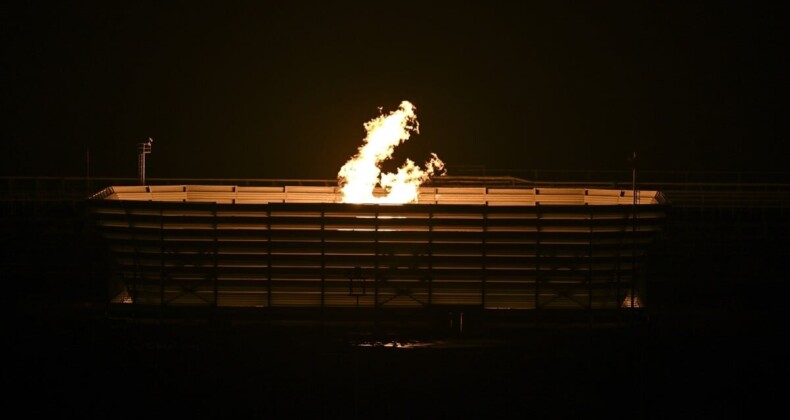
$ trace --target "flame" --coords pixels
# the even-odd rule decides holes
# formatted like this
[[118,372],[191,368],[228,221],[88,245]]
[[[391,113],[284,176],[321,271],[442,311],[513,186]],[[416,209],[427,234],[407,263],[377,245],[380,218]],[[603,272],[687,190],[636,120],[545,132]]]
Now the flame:
[[[364,124],[367,134],[357,153],[343,165],[338,174],[338,180],[342,194],[342,203],[370,203],[389,204],[418,202],[420,185],[436,174],[444,175],[444,164],[434,152],[426,163],[424,171],[409,158],[395,173],[381,173],[380,163],[392,157],[395,147],[409,139],[412,132],[420,133],[414,105],[407,101],[402,101],[398,109],[386,115],[382,114]],[[374,195],[374,191],[378,185],[387,192],[384,196]]]

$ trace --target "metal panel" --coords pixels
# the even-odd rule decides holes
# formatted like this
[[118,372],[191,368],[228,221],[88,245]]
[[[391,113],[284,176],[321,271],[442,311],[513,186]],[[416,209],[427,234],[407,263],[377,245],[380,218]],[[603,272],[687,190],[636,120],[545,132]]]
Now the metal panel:
[[[109,243],[126,288],[116,300],[142,305],[335,308],[350,307],[385,308],[475,307],[489,309],[610,309],[619,307],[632,283],[634,270],[663,225],[666,210],[663,204],[641,204],[634,208],[631,197],[619,190],[559,189],[436,189],[433,193],[441,199],[453,196],[452,204],[367,205],[321,202],[337,192],[334,187],[253,187],[173,186],[153,189],[162,194],[200,194],[196,201],[176,202],[147,201],[148,187],[118,187],[107,198],[90,201],[94,220]],[[235,193],[298,196],[294,202],[221,204]],[[489,197],[506,197],[513,202],[518,195],[540,198],[521,205],[484,205]],[[140,200],[119,200],[118,193],[136,195]],[[630,205],[606,204],[623,199]],[[643,192],[642,196],[659,197],[656,192]],[[635,208],[638,214],[636,228],[632,223]]]

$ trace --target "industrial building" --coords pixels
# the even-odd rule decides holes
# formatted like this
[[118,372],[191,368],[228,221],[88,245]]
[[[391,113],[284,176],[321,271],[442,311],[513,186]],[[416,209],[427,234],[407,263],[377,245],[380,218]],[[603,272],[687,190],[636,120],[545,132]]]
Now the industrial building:
[[409,309],[411,313],[522,313],[539,310],[555,313],[584,310],[599,313],[636,309],[644,305],[638,273],[647,252],[664,225],[669,204],[660,192],[599,188],[548,188],[480,182],[475,186],[456,181],[456,186],[421,187],[418,204],[388,205],[342,203],[337,186],[289,185],[287,180],[280,185],[260,186],[214,185],[166,185],[110,186],[91,196],[88,207],[99,232],[108,242],[114,264],[109,298],[114,309],[157,314],[172,310],[232,308],[258,310],[261,316],[289,313],[332,319],[351,310],[387,314]]

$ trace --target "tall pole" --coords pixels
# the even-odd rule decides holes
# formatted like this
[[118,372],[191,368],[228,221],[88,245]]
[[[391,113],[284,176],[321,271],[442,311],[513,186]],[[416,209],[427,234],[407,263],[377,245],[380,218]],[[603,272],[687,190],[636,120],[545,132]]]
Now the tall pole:
[[151,153],[151,147],[153,139],[149,137],[147,142],[143,143],[139,143],[137,148],[138,152],[138,169],[139,185],[145,185],[145,155]]
[[91,187],[90,184],[90,154],[89,147],[86,147],[86,175],[85,190],[85,194],[86,196],[90,194]]
[[632,238],[633,242],[632,259],[632,272],[630,298],[630,308],[633,309],[635,305],[636,264],[637,260],[637,206],[638,202],[637,198],[636,179],[636,152],[634,152],[631,158],[632,166],[632,187],[633,203],[632,226]]

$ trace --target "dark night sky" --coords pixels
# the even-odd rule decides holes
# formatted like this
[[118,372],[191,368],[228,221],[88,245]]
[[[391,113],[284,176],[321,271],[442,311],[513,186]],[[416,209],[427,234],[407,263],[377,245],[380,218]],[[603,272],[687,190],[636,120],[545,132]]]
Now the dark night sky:
[[454,165],[483,165],[492,169],[628,169],[627,156],[636,149],[643,168],[655,170],[784,170],[787,123],[779,109],[788,91],[786,13],[777,5],[753,2],[605,2],[547,2],[543,5],[507,5],[488,2],[425,6],[418,3],[369,2],[358,5],[289,5],[263,1],[229,7],[223,2],[125,2],[94,3],[71,2],[2,6],[3,146],[1,175],[83,176],[86,172],[86,149],[91,153],[90,175],[136,177],[136,144],[151,136],[156,140],[148,160],[148,177],[285,178],[335,178],[338,169],[355,151],[364,136],[362,124],[377,114],[377,106],[392,111],[402,99],[415,103],[422,132],[396,152],[395,164],[409,156],[420,163],[433,151],[446,161],[451,175]]

